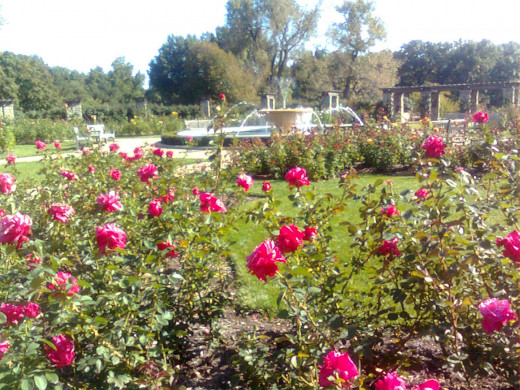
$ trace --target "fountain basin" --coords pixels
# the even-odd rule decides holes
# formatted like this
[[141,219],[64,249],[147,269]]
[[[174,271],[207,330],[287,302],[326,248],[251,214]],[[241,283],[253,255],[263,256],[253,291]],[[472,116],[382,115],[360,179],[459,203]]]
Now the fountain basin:
[[283,131],[287,131],[294,127],[301,129],[307,130],[312,122],[313,108],[292,108],[290,109],[263,109],[258,111],[259,113],[264,115],[267,120]]

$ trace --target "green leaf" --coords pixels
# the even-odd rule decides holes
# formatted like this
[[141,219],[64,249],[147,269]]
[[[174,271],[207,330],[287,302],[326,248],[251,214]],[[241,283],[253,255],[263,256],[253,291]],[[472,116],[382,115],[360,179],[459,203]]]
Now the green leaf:
[[57,350],[56,346],[50,341],[49,341],[45,339],[40,340],[45,344],[47,345],[55,351]]
[[47,381],[46,377],[42,375],[39,375],[34,377],[34,381],[37,388],[41,390],[45,390],[47,387]]
[[58,382],[59,378],[55,373],[52,373],[48,372],[50,373],[45,373],[45,376],[48,382],[52,384],[56,384]]
[[27,378],[23,378],[20,384],[20,389],[23,390],[29,390],[33,387],[30,384],[29,380]]
[[0,324],[5,324],[7,322],[7,318],[4,313],[0,312]]

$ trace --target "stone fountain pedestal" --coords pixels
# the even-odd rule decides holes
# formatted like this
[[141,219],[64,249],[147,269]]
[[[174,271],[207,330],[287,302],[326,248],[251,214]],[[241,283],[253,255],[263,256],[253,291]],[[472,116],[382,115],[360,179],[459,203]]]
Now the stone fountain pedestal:
[[265,115],[266,119],[280,129],[281,133],[287,133],[294,127],[298,128],[298,124],[308,124],[312,122],[313,108],[295,108],[293,109],[264,109],[257,111],[261,114]]

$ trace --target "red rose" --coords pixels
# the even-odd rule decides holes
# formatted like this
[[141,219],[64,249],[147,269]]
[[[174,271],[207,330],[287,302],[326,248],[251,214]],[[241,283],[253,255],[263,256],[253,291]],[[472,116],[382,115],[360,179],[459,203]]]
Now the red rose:
[[253,180],[250,176],[243,174],[241,176],[240,174],[236,180],[237,185],[243,188],[246,193],[252,185],[254,181]]
[[177,256],[178,254],[179,253],[175,251],[176,247],[176,246],[172,244],[168,241],[163,241],[165,242],[158,243],[157,246],[158,250],[162,251],[166,249],[168,249],[169,250],[167,254],[167,255],[169,258],[173,258]]
[[76,213],[75,212],[73,208],[67,205],[63,204],[54,204],[48,209],[48,213],[53,215],[55,220],[65,223],[69,220],[67,219]]
[[58,150],[62,150],[61,144],[57,141],[54,142],[54,147]]
[[4,174],[0,174],[0,191],[4,194],[9,194],[16,189],[15,180],[14,176],[8,173],[2,173]]
[[332,351],[326,355],[323,362],[323,366],[319,366],[319,385],[323,387],[334,385],[333,381],[329,380],[329,378],[341,378],[344,382],[342,387],[350,387],[348,381],[359,375],[357,368],[348,353],[341,354],[340,352]]
[[442,138],[434,135],[432,135],[422,144],[422,148],[426,151],[425,152],[428,157],[436,158],[440,157],[445,154],[445,150],[446,144],[444,144]]
[[198,196],[200,193],[198,189],[199,188],[194,188],[192,191],[193,195]]
[[225,95],[221,93],[219,96],[219,98],[221,101],[225,101],[226,99]]
[[101,193],[96,200],[99,206],[101,206],[103,211],[107,211],[109,212],[122,210],[123,207],[121,203],[119,202],[120,198],[117,192],[111,191],[107,194]]
[[420,188],[420,189],[416,191],[414,195],[419,199],[426,199],[429,193],[428,192],[425,188]]
[[74,345],[72,341],[68,339],[65,335],[59,335],[52,338],[52,342],[56,348],[56,350],[45,344],[44,347],[44,352],[46,356],[52,363],[56,364],[57,368],[60,369],[69,366],[74,362],[75,356]]
[[215,212],[224,213],[228,211],[225,206],[221,200],[210,193],[200,193],[199,198],[201,202],[201,212]]
[[6,158],[8,164],[14,164],[15,162],[16,156],[12,154],[9,154]]
[[30,302],[25,305],[24,310],[25,315],[30,318],[34,318],[36,317],[40,314],[41,310],[40,306],[37,304],[33,302]]
[[397,244],[399,241],[398,237],[394,237],[391,241],[384,240],[382,245],[379,247],[378,252],[381,255],[386,256],[390,254],[393,255],[398,256],[402,255],[401,254],[397,247]]
[[260,281],[265,281],[267,276],[273,276],[279,269],[276,263],[277,262],[287,263],[285,257],[281,254],[279,249],[273,240],[269,239],[263,242],[258,246],[254,250],[247,258],[247,266],[249,270],[253,275],[257,276]]
[[120,148],[119,144],[113,143],[109,145],[109,150],[112,152],[117,152]]
[[96,237],[99,249],[99,254],[106,254],[106,249],[117,249],[115,248],[124,249],[126,246],[126,234],[121,228],[117,227],[115,223],[110,223],[103,226],[98,227],[96,231]]
[[305,169],[300,167],[295,167],[288,171],[285,176],[285,180],[288,181],[290,186],[294,186],[298,187],[311,185],[307,177]]
[[97,172],[96,171],[96,168],[94,166],[90,165],[88,168],[89,171],[93,173]]
[[161,200],[159,199],[155,199],[149,203],[149,214],[155,217],[162,215],[163,209],[161,206]]
[[35,146],[36,144],[37,149],[42,150],[44,150],[45,149],[47,145],[45,144],[46,143],[40,140],[36,140],[38,141],[35,141]]
[[166,156],[169,158],[173,158],[174,153],[173,152],[172,150],[168,150],[166,153]]
[[303,246],[304,232],[299,231],[298,227],[294,225],[284,225],[280,230],[277,241],[277,245],[282,253],[286,253],[293,252],[297,250],[299,246]]
[[508,258],[515,262],[520,264],[520,234],[518,231],[514,231],[503,239],[497,239],[496,244],[500,247],[504,247],[503,255]]
[[156,148],[158,149],[154,149],[152,153],[157,156],[161,157],[162,158],[164,154],[164,150],[160,149],[162,148]]
[[31,269],[31,270],[35,268],[35,266],[43,264],[42,263],[42,258],[40,257],[38,257],[31,253],[30,253],[26,255],[26,263],[29,269]]
[[399,215],[399,211],[398,210],[395,206],[391,205],[381,209],[380,212],[381,214],[385,214],[386,216],[386,217],[390,218],[393,216]]
[[16,325],[24,318],[25,314],[24,306],[15,305],[8,303],[3,303],[0,307],[0,311],[5,315],[7,319],[5,325],[13,324]]
[[74,181],[76,179],[76,175],[74,173],[64,169],[60,172],[61,174],[61,175],[68,179],[70,181]]
[[140,181],[149,184],[149,179],[159,178],[158,177],[157,172],[157,168],[158,167],[153,164],[146,164],[141,167],[138,171],[138,175],[140,176]]
[[4,244],[17,244],[17,250],[23,245],[23,243],[29,241],[28,235],[30,235],[30,230],[32,225],[32,221],[30,217],[17,212],[14,216],[12,215],[8,215],[4,217],[0,220],[0,243]]
[[306,227],[304,231],[304,233],[303,240],[308,241],[314,241],[317,237],[317,233],[315,228],[313,227]]
[[0,360],[3,359],[4,356],[3,355],[9,350],[10,344],[8,340],[3,340],[5,341],[0,341]]
[[487,123],[489,119],[489,117],[488,113],[481,110],[475,113],[474,114],[472,118],[474,122],[481,124],[483,123]]
[[167,194],[162,196],[162,201],[166,204],[168,204],[170,202],[174,201],[175,197],[175,193],[174,188],[170,188]]
[[[49,290],[56,291],[57,294],[62,293],[66,294],[68,296],[72,296],[79,292],[81,288],[78,284],[78,279],[74,278],[70,273],[62,271],[58,271],[52,283],[47,283],[47,287]],[[67,290],[66,288],[69,283],[71,287]]]
[[116,181],[120,180],[121,176],[121,172],[119,170],[111,169],[109,172],[110,175],[112,179]]
[[272,186],[271,186],[270,182],[266,181],[263,181],[262,190],[262,191],[267,192],[271,191]]

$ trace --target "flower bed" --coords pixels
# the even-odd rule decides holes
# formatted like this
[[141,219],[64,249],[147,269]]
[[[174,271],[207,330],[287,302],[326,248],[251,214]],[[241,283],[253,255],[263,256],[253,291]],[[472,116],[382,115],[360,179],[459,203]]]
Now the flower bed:
[[[230,352],[234,372],[222,382],[226,387],[304,389],[352,386],[356,388],[425,388],[481,386],[483,377],[495,376],[492,386],[514,386],[517,381],[518,324],[515,312],[518,307],[518,264],[519,158],[514,154],[491,152],[488,171],[479,181],[443,157],[451,152],[442,138],[430,137],[418,145],[418,159],[413,161],[418,181],[413,189],[396,194],[392,183],[381,180],[359,189],[354,171],[341,172],[336,193],[317,193],[305,167],[293,166],[281,173],[290,188],[291,213],[275,196],[272,183],[263,182],[260,198],[253,201],[250,192],[255,180],[235,167],[220,169],[221,149],[217,150],[213,168],[185,176],[175,175],[176,161],[158,150],[137,149],[131,154],[85,150],[80,158],[45,155],[42,165],[43,183],[36,188],[9,175],[0,176],[4,215],[0,221],[0,269],[4,277],[0,285],[0,387],[33,388],[129,388],[171,386],[189,382],[197,369],[187,364],[197,341],[199,359]],[[265,286],[275,283],[281,293],[274,311],[281,326],[269,329],[264,318],[258,321],[266,333],[251,330],[226,336],[221,314],[234,308],[235,283],[242,283],[230,258],[233,254],[232,230],[243,223],[261,227],[262,234],[240,261]],[[335,221],[356,201],[358,218],[343,219],[338,229]],[[350,250],[337,250],[331,243],[341,235]],[[428,342],[432,356],[416,352]],[[416,364],[426,368],[419,377],[412,375]]]

